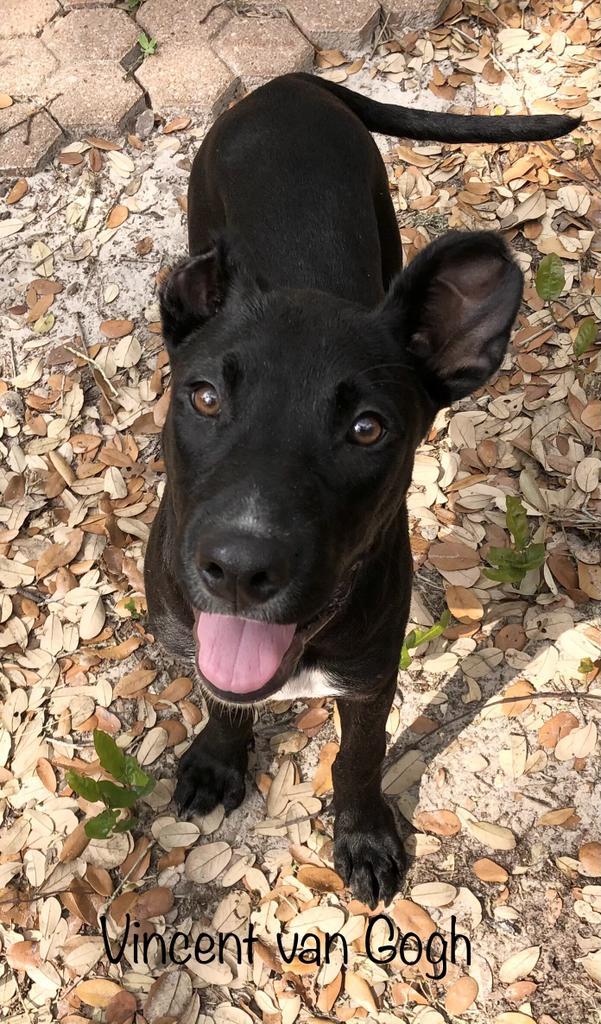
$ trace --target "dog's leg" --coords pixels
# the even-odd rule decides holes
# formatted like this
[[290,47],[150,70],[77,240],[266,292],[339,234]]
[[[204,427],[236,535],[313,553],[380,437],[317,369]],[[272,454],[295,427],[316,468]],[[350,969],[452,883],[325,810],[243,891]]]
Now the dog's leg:
[[374,909],[380,899],[387,905],[401,887],[405,860],[403,848],[396,829],[393,815],[381,794],[381,769],[386,747],[385,725],[396,687],[396,675],[388,686],[366,700],[338,701],[342,732],[341,749],[333,765],[334,803],[336,814],[334,833],[334,859],[336,869],[356,897]]
[[205,815],[221,802],[227,814],[239,806],[245,796],[245,777],[248,760],[248,750],[252,740],[252,710],[215,704],[210,709],[210,717],[206,726],[181,759],[174,799],[184,817],[193,814]]

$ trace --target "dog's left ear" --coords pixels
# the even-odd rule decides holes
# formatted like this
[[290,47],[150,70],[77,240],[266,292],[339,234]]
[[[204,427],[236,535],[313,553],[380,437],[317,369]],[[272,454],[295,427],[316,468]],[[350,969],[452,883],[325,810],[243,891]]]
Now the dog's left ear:
[[392,320],[393,330],[400,336],[413,355],[425,387],[440,409],[467,395],[485,383],[500,366],[507,348],[511,330],[520,305],[523,287],[523,277],[501,236],[491,232],[450,232],[423,249],[393,284],[384,305],[385,312]]
[[174,267],[159,288],[159,297],[163,334],[167,346],[171,351],[194,329],[200,326],[215,315],[224,301],[232,273],[232,269],[224,244],[221,240],[201,254],[183,260]]

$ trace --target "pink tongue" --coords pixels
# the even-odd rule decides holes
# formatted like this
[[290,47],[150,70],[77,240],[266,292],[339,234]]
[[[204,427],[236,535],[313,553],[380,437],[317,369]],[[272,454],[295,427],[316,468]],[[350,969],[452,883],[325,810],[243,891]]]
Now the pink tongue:
[[196,635],[198,643],[198,667],[204,677],[219,689],[235,693],[249,693],[260,689],[273,677],[292,641],[295,631],[295,625],[271,624],[234,617],[200,613],[196,623]]

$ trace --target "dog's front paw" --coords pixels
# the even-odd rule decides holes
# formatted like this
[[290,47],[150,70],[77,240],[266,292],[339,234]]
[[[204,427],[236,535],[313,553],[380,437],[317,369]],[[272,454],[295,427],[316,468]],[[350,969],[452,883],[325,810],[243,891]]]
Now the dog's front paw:
[[245,777],[248,757],[246,751],[237,751],[235,757],[225,760],[212,753],[205,737],[201,733],[182,757],[178,770],[177,782],[174,795],[174,800],[182,817],[188,817],[193,814],[206,815],[221,803],[227,814],[242,804],[245,794]]
[[334,842],[334,862],[336,870],[357,899],[374,909],[380,900],[387,906],[401,888],[405,866],[404,850],[396,829],[392,813],[382,800],[378,806],[363,814],[341,814],[336,818]]

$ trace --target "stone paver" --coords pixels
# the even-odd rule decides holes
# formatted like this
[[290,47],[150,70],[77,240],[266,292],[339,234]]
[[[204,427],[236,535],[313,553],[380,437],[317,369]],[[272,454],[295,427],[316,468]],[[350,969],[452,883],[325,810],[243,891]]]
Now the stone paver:
[[256,18],[234,17],[212,42],[212,46],[225,63],[238,75],[246,88],[257,86],[277,75],[292,71],[308,71],[312,69],[314,53],[313,48],[286,17],[270,18]]
[[[150,102],[149,122],[157,115],[192,114],[205,121],[215,118],[241,91],[252,89],[278,75],[294,71],[311,71],[315,49],[364,50],[384,16],[390,29],[400,31],[435,25],[449,0],[325,0],[242,0],[226,4],[211,0],[144,0],[131,17],[116,0],[0,0],[0,91],[10,94],[16,102],[8,112],[0,112],[0,147],[2,168],[27,173],[40,166],[61,140],[92,132],[108,136],[129,127]],[[157,42],[157,50],[136,68],[140,52],[137,42],[141,30]],[[36,111],[28,127],[14,122],[30,109]],[[38,108],[23,107],[26,102],[38,103]]]
[[383,11],[384,17],[388,16],[387,26],[393,30],[404,29],[408,31],[418,28],[433,27],[439,20],[450,0],[383,0]]
[[89,8],[107,6],[113,6],[115,1],[116,0],[60,0],[65,11],[83,8]]
[[0,174],[34,174],[54,155],[63,137],[60,129],[49,115],[44,111],[28,116],[35,108],[30,104],[18,103],[0,112]]
[[137,11],[136,20],[149,37],[156,39],[160,48],[169,42],[177,42],[181,47],[197,40],[210,38],[222,29],[231,16],[230,11],[224,6],[215,9],[215,0],[147,0]]
[[338,48],[345,50],[354,50],[364,47],[370,40],[380,18],[380,4],[375,0],[288,0],[287,7],[298,26],[307,37],[316,47],[325,49]]
[[14,98],[32,97],[46,76],[53,71],[57,63],[54,57],[39,38],[26,36],[4,41],[0,50],[0,92],[6,92]]
[[49,22],[52,17],[61,11],[59,4],[54,0],[11,0],[2,0],[0,20],[0,39],[6,39],[23,35],[35,35]]
[[159,48],[156,54],[145,59],[136,72],[137,81],[148,91],[151,106],[159,113],[196,113],[207,119],[216,117],[234,97],[239,86],[239,80],[210,48],[207,42],[186,46],[179,42],[169,42]]
[[130,126],[145,106],[144,95],[137,83],[130,78],[126,78],[120,63],[109,61],[91,61],[84,64],[60,68],[47,82],[48,107],[52,115],[67,133],[78,135],[87,131],[91,131],[107,135],[115,134]]
[[45,44],[60,60],[62,64],[99,60],[120,60],[135,46],[139,32],[135,22],[119,9],[74,10],[62,18],[57,19],[44,29],[42,39]]

